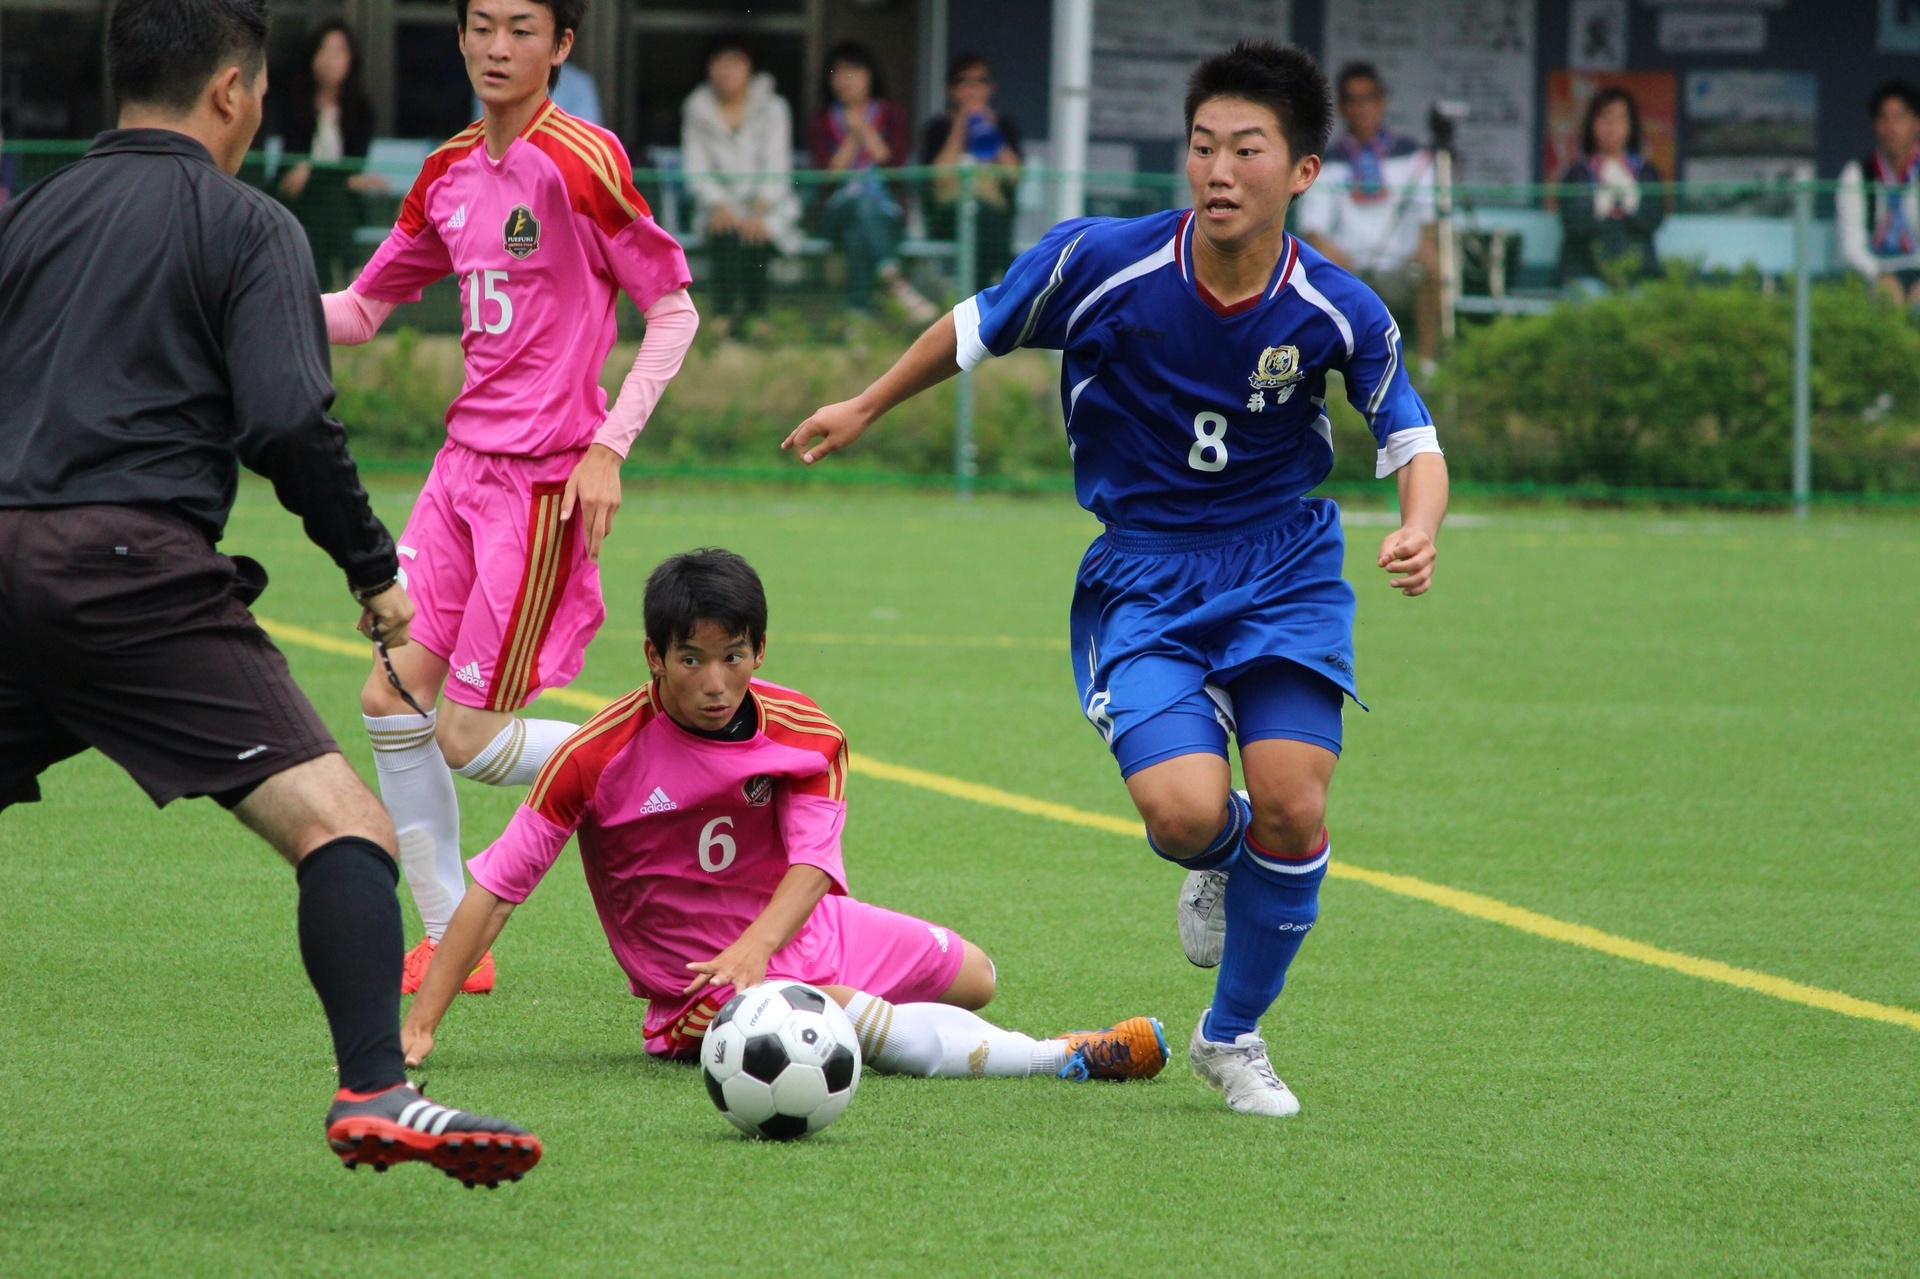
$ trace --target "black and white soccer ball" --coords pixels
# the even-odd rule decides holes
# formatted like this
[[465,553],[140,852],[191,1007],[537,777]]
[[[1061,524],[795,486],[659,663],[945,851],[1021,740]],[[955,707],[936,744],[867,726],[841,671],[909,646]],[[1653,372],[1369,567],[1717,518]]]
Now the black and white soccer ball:
[[788,1141],[822,1130],[843,1114],[858,1085],[862,1063],[857,1036],[844,1011],[824,993],[802,982],[768,981],[734,994],[707,1029],[701,1048],[702,1074],[708,1093],[722,1114],[741,1131],[756,1138]]

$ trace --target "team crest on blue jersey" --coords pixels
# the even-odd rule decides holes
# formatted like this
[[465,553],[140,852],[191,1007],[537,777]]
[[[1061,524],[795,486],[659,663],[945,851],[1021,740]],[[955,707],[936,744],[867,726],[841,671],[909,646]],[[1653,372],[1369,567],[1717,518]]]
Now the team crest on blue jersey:
[[1303,379],[1304,373],[1300,366],[1300,351],[1294,344],[1265,348],[1259,359],[1255,371],[1249,378],[1249,385],[1258,390],[1284,389],[1277,402],[1283,402],[1290,395],[1294,384]]
[[539,247],[541,226],[527,205],[517,205],[509,212],[503,228],[503,244],[506,252],[520,260],[525,260]]
[[763,774],[750,777],[742,785],[743,796],[750,806],[765,806],[770,802],[774,789],[774,780],[772,776]]

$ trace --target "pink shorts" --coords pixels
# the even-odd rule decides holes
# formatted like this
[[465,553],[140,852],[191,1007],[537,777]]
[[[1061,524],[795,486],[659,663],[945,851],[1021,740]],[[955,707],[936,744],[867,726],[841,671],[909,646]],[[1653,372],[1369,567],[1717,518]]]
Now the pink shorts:
[[[936,1001],[954,982],[964,958],[964,941],[956,932],[914,917],[840,895],[823,898],[799,935],[772,956],[766,977],[824,985],[847,986],[895,1003]],[[674,1058],[695,1056],[708,1023],[734,992],[731,986],[709,989],[690,999],[650,1000],[643,1030],[647,1052]]]
[[587,647],[605,617],[597,565],[585,558],[576,520],[559,520],[566,481],[582,454],[571,452],[530,459],[480,453],[449,441],[438,455],[400,538],[401,581],[417,609],[411,636],[450,664],[444,696],[465,706],[496,711],[517,711],[545,688],[565,685],[579,674]]

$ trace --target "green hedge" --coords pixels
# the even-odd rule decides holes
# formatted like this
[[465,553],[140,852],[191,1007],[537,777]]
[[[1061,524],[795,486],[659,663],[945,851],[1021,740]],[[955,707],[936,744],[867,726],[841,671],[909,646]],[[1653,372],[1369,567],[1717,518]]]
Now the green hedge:
[[[1507,318],[1463,332],[1452,357],[1429,388],[1456,477],[1481,482],[1778,492],[1789,488],[1792,414],[1791,294],[1748,279],[1710,286],[1675,277],[1560,308],[1546,315]],[[1920,331],[1903,308],[1869,297],[1854,284],[1816,289],[1813,299],[1813,479],[1817,491],[1859,493],[1920,492]]]
[[[1419,384],[1436,414],[1454,475],[1465,483],[1778,495],[1789,487],[1791,415],[1791,298],[1751,280],[1703,284],[1674,277],[1534,315],[1465,328],[1446,365]],[[778,315],[748,344],[702,335],[635,450],[634,461],[653,467],[761,467],[782,465],[777,442],[816,406],[853,395],[887,367],[912,336],[884,324],[837,319],[827,331]],[[1902,308],[1870,298],[1856,287],[1832,285],[1814,293],[1814,478],[1816,491],[1851,494],[1920,493],[1920,330]],[[403,330],[361,348],[336,350],[337,408],[364,457],[408,460],[429,457],[442,439],[441,416],[463,379],[458,343]],[[1070,472],[1059,416],[1056,365],[1047,353],[1019,352],[979,370],[976,423],[980,473],[1003,485],[1054,484]],[[847,455],[847,467],[933,477],[951,473],[955,386],[950,383],[900,408]],[[1334,387],[1329,402],[1336,443],[1335,482],[1372,480],[1374,441]],[[622,344],[609,359],[603,380],[612,394],[632,360],[633,345]]]

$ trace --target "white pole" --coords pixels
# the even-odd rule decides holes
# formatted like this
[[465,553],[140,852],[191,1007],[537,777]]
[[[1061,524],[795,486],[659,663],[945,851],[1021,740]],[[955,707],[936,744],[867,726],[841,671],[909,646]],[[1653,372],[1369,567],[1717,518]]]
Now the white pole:
[[1055,175],[1055,217],[1061,220],[1083,216],[1085,204],[1085,178],[1090,111],[1093,22],[1093,0],[1053,0],[1052,85],[1050,159]]

